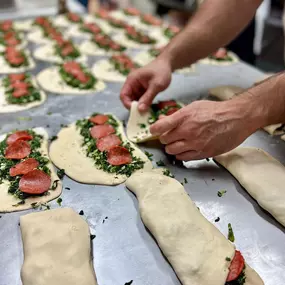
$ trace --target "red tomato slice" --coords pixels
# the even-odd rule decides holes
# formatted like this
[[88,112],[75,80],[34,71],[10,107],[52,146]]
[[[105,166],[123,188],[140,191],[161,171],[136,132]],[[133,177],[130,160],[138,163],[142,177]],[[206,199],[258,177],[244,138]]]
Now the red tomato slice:
[[176,107],[177,105],[176,101],[172,100],[168,100],[170,101],[162,101],[158,103],[158,106],[159,110],[164,109],[166,107]]
[[23,73],[21,74],[12,74],[8,75],[9,81],[12,82],[21,81],[25,79],[26,77],[27,76]]
[[12,95],[14,98],[18,98],[29,95],[29,91],[26,89],[17,89],[13,91]]
[[229,273],[226,281],[229,282],[238,279],[239,275],[241,274],[243,269],[245,265],[245,261],[241,253],[239,253],[241,252],[236,250],[235,253],[235,255],[233,259],[229,268]]
[[5,158],[10,159],[22,159],[26,157],[30,154],[31,150],[31,148],[29,144],[26,141],[22,140],[18,140],[13,143],[9,145],[8,146],[5,151]]
[[89,118],[89,122],[90,121],[98,125],[102,125],[106,123],[109,119],[110,118],[106,115],[102,115],[100,114]]
[[115,146],[108,151],[107,156],[107,161],[112,165],[116,166],[121,165],[128,164],[132,162],[132,158],[130,152],[126,148],[119,146]]
[[39,162],[35,159],[33,158],[29,158],[25,160],[24,161],[17,164],[13,167],[11,168],[9,172],[12,177],[19,175],[23,175],[26,174],[39,166]]
[[19,190],[25,193],[38,195],[36,194],[42,194],[47,191],[49,190],[51,183],[51,179],[49,175],[48,175],[44,172],[40,170],[35,169],[22,176],[19,183]]
[[16,131],[16,132],[10,135],[9,136],[7,139],[7,145],[9,145],[13,143],[18,140],[23,140],[28,141],[33,139],[33,136],[31,135],[26,131]]
[[90,133],[93,138],[95,139],[99,139],[103,137],[107,136],[113,133],[115,133],[115,129],[110,125],[107,124],[103,125],[98,125],[94,126],[90,129]]
[[96,144],[97,148],[101,151],[107,151],[116,146],[119,146],[122,142],[118,136],[114,134],[112,134],[101,138],[97,140]]

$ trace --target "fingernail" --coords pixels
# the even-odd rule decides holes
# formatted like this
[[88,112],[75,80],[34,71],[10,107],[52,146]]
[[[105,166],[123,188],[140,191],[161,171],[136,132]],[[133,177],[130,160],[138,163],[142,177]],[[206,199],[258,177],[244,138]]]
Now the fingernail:
[[147,109],[147,105],[145,103],[141,103],[140,105],[139,103],[139,110],[142,111],[146,111]]

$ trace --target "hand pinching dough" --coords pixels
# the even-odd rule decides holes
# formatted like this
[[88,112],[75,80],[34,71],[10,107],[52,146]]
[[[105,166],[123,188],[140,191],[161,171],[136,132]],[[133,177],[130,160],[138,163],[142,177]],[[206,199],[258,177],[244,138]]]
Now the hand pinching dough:
[[96,278],[91,257],[90,237],[90,233],[88,225],[75,211],[70,208],[62,208],[52,210],[34,213],[23,216],[20,219],[21,230],[24,250],[24,261],[21,272],[21,278],[24,285],[97,285]]
[[267,211],[278,221],[285,227],[285,193],[284,189],[285,179],[285,167],[278,161],[261,149],[255,148],[249,148],[239,147],[227,153],[214,158],[216,162],[217,162],[227,169],[238,181],[253,198],[257,201],[259,205]]
[[[153,171],[149,172],[143,172],[134,174],[127,180],[126,185],[137,197],[142,220],[156,240],[160,248],[174,269],[178,277],[183,285],[225,285],[229,281],[229,277],[234,275],[230,269],[231,263],[235,261],[236,252],[234,245],[229,242],[211,223],[206,220],[187,194],[182,185],[174,179]],[[249,266],[245,264],[245,269],[242,270],[237,277],[244,275],[246,279],[245,285],[262,285],[263,282],[255,271],[251,270]]]
[[150,127],[153,123],[161,118],[161,116],[167,116],[172,114],[182,108],[183,104],[179,102],[172,100],[167,101],[162,101],[152,105],[149,110],[143,113],[139,112],[138,107],[138,101],[133,101],[131,106],[130,115],[127,125],[127,135],[130,141],[135,143],[139,143],[151,140],[158,139],[150,133]]

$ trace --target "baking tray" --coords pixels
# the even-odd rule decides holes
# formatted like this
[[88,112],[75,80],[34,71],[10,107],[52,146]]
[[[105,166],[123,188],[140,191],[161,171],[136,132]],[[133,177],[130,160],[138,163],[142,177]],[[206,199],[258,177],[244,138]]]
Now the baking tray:
[[[91,233],[96,235],[93,244],[94,265],[99,285],[123,285],[133,279],[133,285],[176,285],[181,284],[167,261],[163,256],[155,241],[145,228],[141,221],[135,196],[125,188],[124,184],[112,187],[106,186],[80,184],[65,176],[63,180],[62,207],[72,207],[76,212],[84,211],[84,216],[90,227]],[[153,154],[153,163],[162,159],[178,180],[182,181],[187,178],[186,190],[204,215],[225,235],[227,235],[227,224],[231,222],[235,235],[237,248],[241,250],[247,262],[260,274],[266,285],[284,285],[285,275],[285,229],[259,206],[227,171],[217,166],[214,162],[206,160],[186,163],[188,168],[175,165],[166,157],[160,144],[156,142],[140,144],[141,148]],[[110,112],[127,122],[128,112],[119,101],[119,95],[122,84],[109,83],[104,91],[93,95],[79,96],[49,94],[46,103],[36,108],[12,114],[0,114],[0,133],[5,133],[17,128],[22,129],[36,127],[45,127],[50,137],[57,134],[61,128],[61,124],[69,124],[94,112]],[[207,89],[220,85],[232,84],[247,88],[265,74],[244,63],[240,63],[225,67],[197,64],[195,75],[174,75],[171,87],[159,95],[158,99],[168,99],[175,98],[185,103],[200,99],[207,98]],[[21,285],[20,271],[23,260],[23,253],[19,222],[19,217],[35,210],[0,215],[0,285]],[[244,142],[244,145],[259,147],[266,151],[285,164],[285,143],[276,137],[272,137],[263,131],[258,131]],[[36,74],[49,64],[37,62],[37,68],[31,73]],[[227,194],[220,198],[216,195],[218,190],[227,190]],[[101,57],[89,57],[90,65]],[[58,208],[56,201],[50,203],[52,208]],[[216,224],[214,220],[220,216],[220,221]],[[31,43],[28,48],[33,49]]]

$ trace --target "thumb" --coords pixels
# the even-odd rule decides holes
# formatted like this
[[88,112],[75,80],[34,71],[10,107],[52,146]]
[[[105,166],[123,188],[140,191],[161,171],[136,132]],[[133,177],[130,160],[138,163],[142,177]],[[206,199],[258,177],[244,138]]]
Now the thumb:
[[147,90],[140,99],[138,109],[143,112],[147,111],[151,104],[152,104],[153,100],[157,94],[161,91],[165,89],[165,88],[164,84],[159,84],[155,81],[151,81]]
[[175,128],[180,124],[181,116],[179,111],[177,111],[177,112],[169,116],[167,116],[159,120],[152,125],[151,124],[150,130],[151,134],[157,136],[159,136],[165,133],[170,131]]

